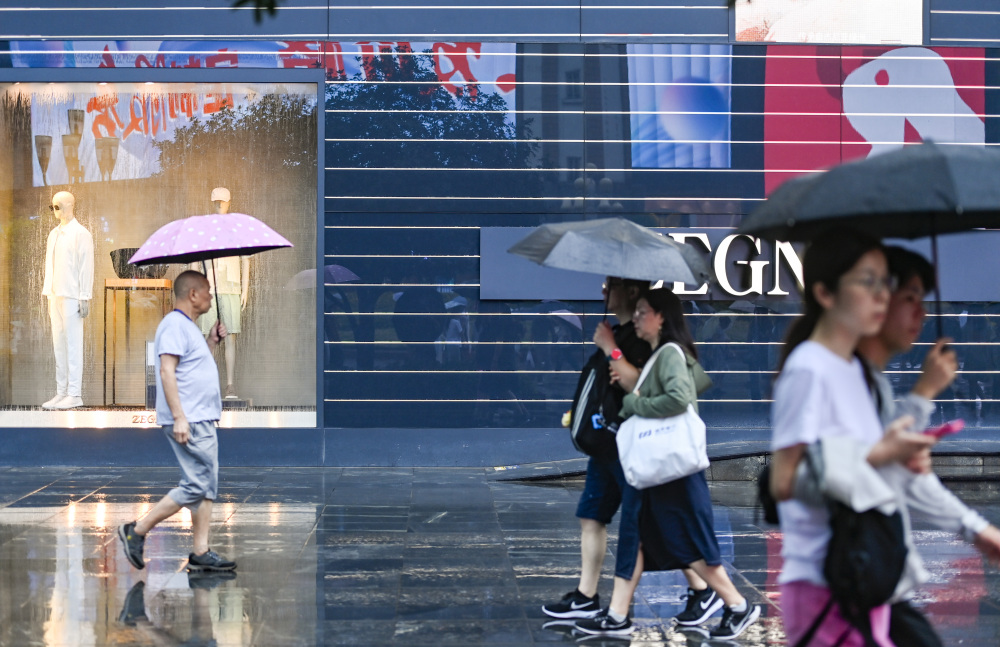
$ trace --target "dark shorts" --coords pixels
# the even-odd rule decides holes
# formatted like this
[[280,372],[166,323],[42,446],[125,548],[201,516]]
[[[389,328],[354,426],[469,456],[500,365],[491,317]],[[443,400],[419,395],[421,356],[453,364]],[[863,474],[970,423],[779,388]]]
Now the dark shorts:
[[578,518],[595,520],[605,525],[609,524],[621,505],[622,495],[621,485],[615,473],[615,466],[621,471],[620,464],[601,460],[591,457],[588,462],[585,484],[576,512]]
[[630,580],[634,571],[639,549],[639,516],[641,501],[641,493],[627,483],[619,461],[604,461],[590,457],[584,487],[575,516],[582,519],[591,519],[606,525],[610,524],[616,512],[621,508],[618,542],[616,550],[615,575]]

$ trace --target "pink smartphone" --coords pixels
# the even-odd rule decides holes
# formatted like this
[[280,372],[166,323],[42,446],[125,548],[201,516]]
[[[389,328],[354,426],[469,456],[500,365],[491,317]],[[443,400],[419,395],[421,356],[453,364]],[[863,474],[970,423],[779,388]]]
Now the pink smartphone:
[[956,433],[960,431],[964,428],[964,419],[957,419],[948,422],[941,426],[927,429],[924,433],[940,438],[944,436]]

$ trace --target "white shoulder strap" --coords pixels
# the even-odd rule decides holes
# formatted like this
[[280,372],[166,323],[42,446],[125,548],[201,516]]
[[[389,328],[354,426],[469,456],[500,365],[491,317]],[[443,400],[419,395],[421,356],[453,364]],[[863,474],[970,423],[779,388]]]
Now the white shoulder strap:
[[656,350],[646,363],[643,368],[637,381],[636,385],[632,392],[638,394],[639,388],[653,366],[659,353],[667,347],[674,347],[680,354],[686,366],[687,358],[685,352],[679,345],[673,342],[669,342]]

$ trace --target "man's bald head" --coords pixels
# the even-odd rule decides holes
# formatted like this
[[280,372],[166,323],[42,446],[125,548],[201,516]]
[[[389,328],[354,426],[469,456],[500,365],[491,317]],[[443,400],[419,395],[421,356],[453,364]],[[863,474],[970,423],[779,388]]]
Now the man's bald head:
[[176,299],[184,299],[188,297],[191,290],[203,287],[207,288],[209,283],[205,275],[200,272],[192,270],[188,270],[183,272],[174,279],[173,288],[174,295]]

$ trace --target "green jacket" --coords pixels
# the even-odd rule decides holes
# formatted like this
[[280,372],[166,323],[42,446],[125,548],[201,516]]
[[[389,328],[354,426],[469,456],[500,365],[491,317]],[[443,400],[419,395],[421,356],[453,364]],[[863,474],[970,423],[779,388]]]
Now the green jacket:
[[697,411],[697,395],[711,386],[712,382],[696,359],[685,352],[686,364],[681,358],[680,354],[672,347],[665,347],[656,356],[655,363],[639,388],[639,396],[632,392],[625,396],[620,414],[624,418],[634,415],[650,418],[665,418],[683,413],[689,404],[693,404]]

